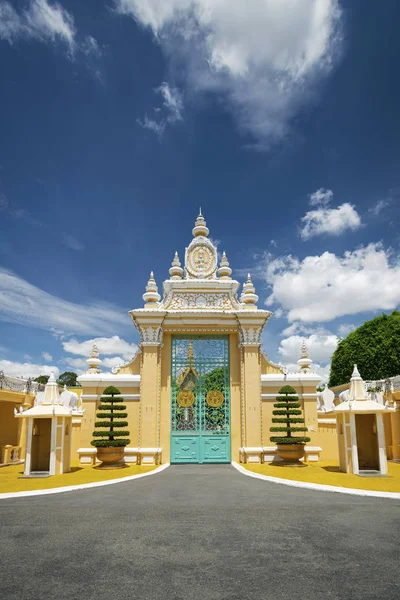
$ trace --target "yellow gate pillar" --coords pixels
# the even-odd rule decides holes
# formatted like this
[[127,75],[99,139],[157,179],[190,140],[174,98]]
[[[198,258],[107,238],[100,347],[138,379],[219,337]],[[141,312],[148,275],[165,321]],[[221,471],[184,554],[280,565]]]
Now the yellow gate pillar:
[[165,311],[153,310],[158,307],[160,298],[152,273],[149,282],[143,297],[146,303],[145,308],[130,312],[132,318],[140,333],[141,341],[140,398],[138,432],[138,463],[149,464],[160,464],[162,459],[161,436],[161,375],[162,341],[163,331],[162,326],[166,313]]
[[262,462],[264,454],[263,450],[264,442],[263,438],[262,419],[261,376],[261,358],[260,351],[262,330],[270,314],[265,311],[255,311],[249,310],[247,315],[238,315],[239,327],[239,336],[241,352],[241,458],[242,462]]

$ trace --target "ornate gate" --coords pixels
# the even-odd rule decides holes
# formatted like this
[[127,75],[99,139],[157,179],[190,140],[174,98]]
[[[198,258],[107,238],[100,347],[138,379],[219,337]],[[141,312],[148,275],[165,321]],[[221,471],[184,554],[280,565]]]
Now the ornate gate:
[[171,409],[171,463],[223,463],[230,462],[230,405],[229,360],[229,336],[172,336]]

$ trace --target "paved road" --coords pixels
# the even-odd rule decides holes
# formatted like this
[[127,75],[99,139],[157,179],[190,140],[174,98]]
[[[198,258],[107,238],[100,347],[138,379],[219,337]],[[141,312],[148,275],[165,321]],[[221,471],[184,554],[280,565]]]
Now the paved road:
[[400,599],[400,502],[302,490],[248,478],[226,465],[172,466],[160,474],[135,481],[89,490],[0,502],[0,597],[9,600],[63,599],[74,600],[251,600]]

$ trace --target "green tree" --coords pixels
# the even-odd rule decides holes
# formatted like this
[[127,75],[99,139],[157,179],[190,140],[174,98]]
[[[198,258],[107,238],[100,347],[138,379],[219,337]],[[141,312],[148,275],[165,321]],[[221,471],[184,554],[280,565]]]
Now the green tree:
[[34,381],[40,384],[47,384],[49,377],[49,375],[40,375],[34,379]]
[[128,426],[128,421],[123,420],[127,418],[126,405],[122,404],[123,399],[120,395],[120,390],[112,386],[108,386],[103,392],[96,416],[99,420],[94,423],[96,429],[93,432],[93,437],[98,438],[105,438],[103,439],[94,439],[90,444],[95,447],[116,447],[125,446],[130,443],[129,435],[129,431],[120,429]]
[[333,355],[332,360],[329,384],[330,387],[348,383],[350,380],[354,365],[356,363],[364,380],[380,380],[400,374],[400,355],[399,351],[400,339],[400,311],[395,311],[389,315],[383,314],[366,322],[348,335],[345,339],[340,341]]
[[73,372],[68,372],[68,371],[61,374],[58,379],[58,383],[63,386],[65,385],[68,387],[75,387],[80,385],[77,381],[77,374]]
[[[305,420],[302,416],[301,405],[296,394],[296,390],[292,387],[288,385],[283,387],[279,391],[280,395],[276,397],[277,402],[274,405],[272,423],[282,424],[279,426],[274,426],[269,429],[273,433],[282,433],[282,436],[271,436],[270,441],[276,444],[286,445],[293,444],[305,444],[310,441],[310,437],[292,435],[293,433],[304,432],[308,431],[304,424]],[[296,424],[301,424],[301,426],[292,426]]]

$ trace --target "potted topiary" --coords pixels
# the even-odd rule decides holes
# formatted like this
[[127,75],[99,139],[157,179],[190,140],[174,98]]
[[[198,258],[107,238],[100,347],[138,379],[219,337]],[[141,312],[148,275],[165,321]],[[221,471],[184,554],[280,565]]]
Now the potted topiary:
[[93,433],[94,438],[104,438],[102,439],[94,439],[90,444],[97,448],[97,457],[101,462],[98,468],[108,469],[121,468],[125,466],[124,455],[125,447],[131,442],[127,438],[129,431],[119,429],[128,425],[126,412],[120,412],[126,410],[126,406],[122,404],[123,398],[119,396],[120,390],[112,386],[108,386],[103,392],[96,417],[101,420],[95,422],[95,429]]
[[[270,437],[270,441],[277,445],[277,454],[284,462],[284,464],[297,465],[301,465],[300,460],[305,454],[304,445],[311,440],[309,437],[292,435],[293,433],[309,431],[304,425],[305,421],[302,416],[301,405],[296,394],[296,390],[292,387],[288,385],[281,388],[277,397],[274,406],[272,422],[282,424],[281,426],[274,426],[270,428],[270,432],[280,432],[284,435]],[[292,426],[296,424],[301,424],[301,426]]]

